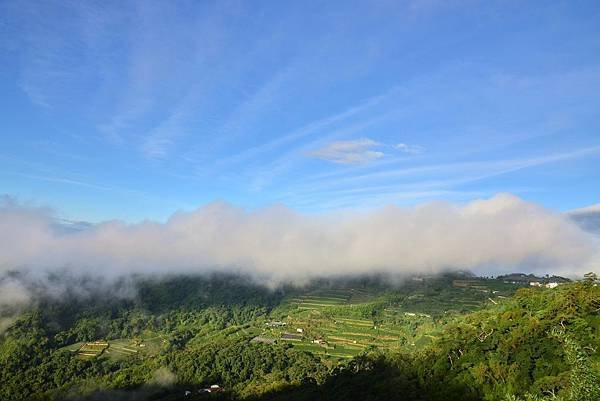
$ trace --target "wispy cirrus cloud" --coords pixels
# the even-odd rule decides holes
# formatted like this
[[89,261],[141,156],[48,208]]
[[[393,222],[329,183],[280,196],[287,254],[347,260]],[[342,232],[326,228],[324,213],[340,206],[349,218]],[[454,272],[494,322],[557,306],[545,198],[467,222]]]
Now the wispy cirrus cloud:
[[[589,191],[598,152],[559,156],[568,149],[598,146],[595,108],[600,90],[600,72],[593,39],[595,31],[571,18],[556,26],[564,43],[549,41],[532,55],[517,51],[526,40],[538,44],[547,23],[531,29],[530,36],[514,38],[497,28],[485,10],[476,10],[465,20],[448,15],[448,24],[429,23],[445,16],[446,6],[422,13],[422,3],[364,5],[359,2],[341,11],[335,4],[321,7],[317,16],[307,8],[268,4],[250,6],[237,2],[194,2],[185,7],[137,0],[123,4],[41,2],[34,4],[0,2],[0,75],[11,79],[4,94],[15,111],[3,119],[3,152],[32,165],[0,159],[4,190],[44,198],[50,191],[67,200],[75,186],[101,210],[105,202],[118,204],[124,197],[133,205],[140,195],[117,189],[135,188],[159,199],[169,195],[187,205],[219,198],[256,205],[282,201],[292,205],[312,203],[311,211],[337,204],[353,206],[380,205],[407,198],[459,200],[490,195],[490,189],[514,191],[513,178],[548,189],[535,197],[558,199]],[[562,171],[537,176],[536,166],[547,161],[568,161],[552,169],[573,168],[579,191],[561,184]],[[516,52],[505,56],[517,63],[486,62],[475,56],[488,50],[481,45],[492,41]],[[464,41],[482,31],[472,31],[471,17],[492,29],[482,41]],[[457,53],[444,52],[455,43],[469,43]],[[575,47],[572,42],[574,26],[581,27]],[[556,46],[573,50],[573,54],[556,54]],[[41,144],[23,146],[21,137]],[[156,216],[166,213],[161,206],[153,206]],[[551,65],[552,69],[529,68],[538,65]],[[20,95],[30,102],[12,102]]]
[[368,138],[361,138],[354,140],[334,141],[319,149],[310,153],[310,156],[331,162],[341,164],[360,164],[369,162],[383,157],[384,153],[376,149],[380,147],[380,143]]
[[292,144],[300,141],[302,146],[306,137],[310,137],[329,129],[338,127],[348,123],[352,124],[352,120],[367,112],[372,112],[375,107],[381,105],[381,103],[394,97],[399,91],[399,87],[394,87],[384,92],[362,100],[356,104],[350,106],[343,110],[307,123],[303,126],[291,132],[278,136],[273,139],[255,146],[246,149],[240,153],[230,156],[225,159],[219,161],[219,164],[228,164],[241,162],[245,162],[251,159],[258,159],[262,158],[267,154],[275,151],[278,149],[287,147],[286,157],[292,152],[296,151]]

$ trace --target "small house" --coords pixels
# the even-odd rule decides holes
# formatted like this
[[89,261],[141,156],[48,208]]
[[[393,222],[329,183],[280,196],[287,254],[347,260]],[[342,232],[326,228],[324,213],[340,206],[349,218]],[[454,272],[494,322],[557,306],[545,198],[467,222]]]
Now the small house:
[[197,392],[200,393],[212,393],[219,392],[223,391],[223,387],[222,389],[218,384],[214,384],[210,386],[211,387],[201,389]]

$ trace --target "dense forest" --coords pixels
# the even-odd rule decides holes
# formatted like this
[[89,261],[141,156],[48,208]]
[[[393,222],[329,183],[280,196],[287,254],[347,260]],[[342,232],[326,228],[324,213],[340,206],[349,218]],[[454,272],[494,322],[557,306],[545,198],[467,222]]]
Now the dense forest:
[[59,297],[40,294],[34,305],[21,312],[0,337],[0,400],[13,400],[182,399],[311,400],[539,400],[590,401],[600,399],[600,290],[596,276],[591,274],[581,281],[562,284],[555,288],[534,287],[480,278],[448,275],[389,284],[384,279],[366,278],[334,282],[316,281],[307,286],[267,289],[240,276],[176,277],[158,279],[134,278],[130,295],[118,296],[106,289],[66,292]]

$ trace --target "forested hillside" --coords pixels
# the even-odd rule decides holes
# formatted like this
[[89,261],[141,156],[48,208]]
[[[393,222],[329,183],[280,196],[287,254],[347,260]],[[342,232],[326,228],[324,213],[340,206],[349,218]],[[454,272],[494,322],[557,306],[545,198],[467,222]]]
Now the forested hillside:
[[122,298],[101,291],[42,298],[9,326],[0,339],[0,400],[103,399],[140,399],[355,400],[528,400],[533,399],[600,400],[600,356],[600,289],[594,276],[553,288],[531,288],[497,280],[449,275],[419,278],[392,285],[380,277],[340,281],[317,281],[304,288],[286,287],[271,291],[237,276],[177,277],[162,280],[136,279],[134,296]]

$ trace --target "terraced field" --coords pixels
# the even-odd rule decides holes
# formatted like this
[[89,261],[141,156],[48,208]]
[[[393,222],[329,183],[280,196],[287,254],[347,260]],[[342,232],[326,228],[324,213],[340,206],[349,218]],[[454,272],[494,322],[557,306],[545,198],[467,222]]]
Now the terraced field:
[[84,359],[88,359],[96,357],[101,355],[108,347],[108,343],[104,341],[100,340],[101,341],[87,342],[79,342],[63,348],[76,354],[78,358]]
[[[368,303],[373,297],[368,290],[357,288],[329,288],[310,291],[288,301],[292,311],[288,317],[286,331],[293,332],[297,329],[302,329],[304,337],[302,341],[289,341],[295,348],[300,349],[329,358],[350,358],[358,354],[369,346],[387,347],[390,342],[398,343],[398,334],[379,330],[372,319],[342,316],[335,313],[346,310],[352,311],[355,306]],[[269,329],[271,336],[280,337],[284,330]],[[323,343],[315,344],[315,340]]]
[[[373,320],[363,319],[353,319],[337,317],[330,318],[325,316],[318,318],[313,312],[310,319],[302,320],[298,316],[294,322],[294,326],[301,326],[305,337],[302,342],[289,341],[294,347],[325,356],[337,358],[346,358],[354,356],[370,346],[375,346],[381,348],[386,348],[399,345],[399,339],[402,334],[400,330],[390,330],[375,326]],[[313,344],[315,340],[323,344]]]
[[[267,316],[254,322],[241,325],[231,325],[221,330],[209,330],[191,340],[190,344],[208,342],[218,338],[245,339],[271,344],[286,343],[295,348],[309,352],[328,359],[343,359],[352,357],[372,347],[383,349],[399,348],[416,350],[435,340],[439,327],[456,315],[479,308],[489,302],[503,302],[502,297],[510,294],[510,287],[493,282],[486,288],[487,282],[477,283],[475,288],[465,287],[457,288],[450,283],[429,282],[425,281],[417,283],[410,282],[399,288],[359,286],[317,288],[295,291]],[[166,340],[155,333],[147,332],[135,339],[126,338],[75,344],[65,347],[80,358],[106,357],[116,361],[136,357],[143,358],[158,353]]]
[[323,289],[321,290],[316,290],[300,296],[291,300],[290,304],[296,306],[300,309],[318,310],[329,307],[348,304],[353,294],[353,289]]
[[109,348],[105,352],[111,359],[116,360],[124,359],[131,356],[138,354],[138,353],[142,347],[133,340],[131,339],[117,339],[115,340],[111,340]]
[[[285,307],[278,311],[280,317],[288,324],[284,327],[270,327],[262,330],[261,336],[287,342],[296,348],[329,358],[346,358],[354,356],[369,347],[386,348],[408,347],[410,349],[418,349],[435,340],[439,319],[446,320],[455,315],[478,309],[488,302],[502,302],[503,294],[509,295],[515,288],[489,281],[483,281],[473,288],[455,288],[449,282],[441,283],[424,281],[417,283],[408,283],[405,287],[385,293],[380,290],[358,287],[317,289],[298,294],[284,302]],[[296,329],[302,329],[302,341],[281,338],[283,333],[297,333]]]

